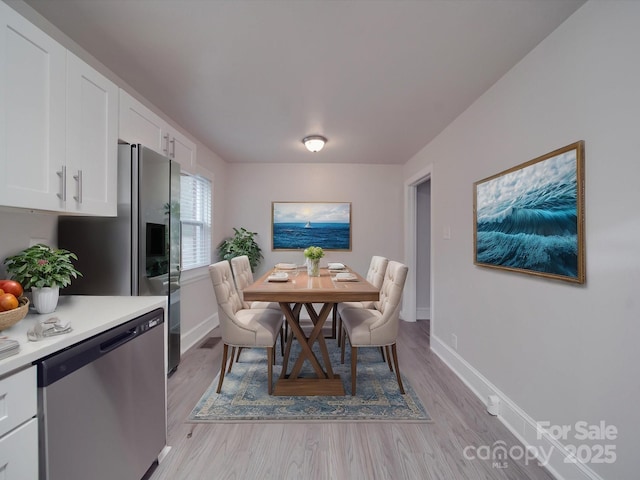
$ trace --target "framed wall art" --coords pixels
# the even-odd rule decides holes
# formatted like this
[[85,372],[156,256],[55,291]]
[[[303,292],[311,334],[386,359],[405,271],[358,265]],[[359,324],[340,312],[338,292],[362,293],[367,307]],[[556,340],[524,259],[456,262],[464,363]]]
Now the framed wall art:
[[584,210],[584,141],[579,141],[482,180],[474,183],[474,263],[479,266],[496,268],[579,283],[585,283]]
[[272,250],[297,250],[306,248],[310,246],[319,246],[326,250],[351,251],[351,234],[352,230],[351,203],[347,202],[272,202]]

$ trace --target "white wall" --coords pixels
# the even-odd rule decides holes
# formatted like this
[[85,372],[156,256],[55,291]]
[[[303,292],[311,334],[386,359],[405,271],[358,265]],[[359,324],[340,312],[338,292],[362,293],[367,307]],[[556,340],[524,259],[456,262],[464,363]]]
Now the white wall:
[[[590,470],[608,479],[636,479],[639,471],[640,385],[637,368],[640,361],[640,300],[640,213],[639,161],[640,63],[638,56],[640,41],[640,1],[590,1],[581,8],[445,130],[404,166],[404,179],[428,165],[433,165],[432,185],[433,231],[442,233],[444,225],[451,225],[451,241],[434,234],[434,296],[436,337],[431,341],[435,351],[453,365],[480,394],[493,390],[502,394],[506,422],[525,439],[532,438],[531,421],[548,421],[552,424],[574,426],[579,421],[615,425],[619,432],[617,439],[593,443],[615,445],[616,461],[611,464],[588,463]],[[578,140],[585,140],[587,282],[583,286],[473,266],[472,183]],[[452,333],[458,335],[458,352],[449,348]],[[564,444],[583,444],[570,433]],[[571,466],[557,462],[554,467],[559,474]],[[575,468],[566,478],[580,478]]]
[[372,255],[381,255],[402,262],[403,246],[403,196],[402,167],[387,165],[344,165],[315,163],[298,165],[284,164],[228,164],[228,179],[230,187],[223,201],[228,221],[227,236],[231,236],[233,227],[242,227],[258,233],[257,240],[263,251],[264,260],[256,274],[261,274],[278,262],[291,262],[304,263],[303,253],[294,251],[274,252],[271,248],[271,206],[273,201],[335,201],[352,203],[352,252],[327,252],[324,261],[337,261],[345,263],[366,274]]

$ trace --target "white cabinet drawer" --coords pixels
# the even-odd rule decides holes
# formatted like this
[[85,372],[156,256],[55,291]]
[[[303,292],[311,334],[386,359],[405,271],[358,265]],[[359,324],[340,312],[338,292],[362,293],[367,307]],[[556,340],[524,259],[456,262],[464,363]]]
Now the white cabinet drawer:
[[25,422],[30,418],[35,416],[37,412],[37,387],[36,366],[32,367],[6,377],[0,380],[0,436],[5,434],[17,426]]
[[34,418],[10,433],[0,438],[0,478],[8,480],[34,480],[38,478],[38,436],[37,419]]

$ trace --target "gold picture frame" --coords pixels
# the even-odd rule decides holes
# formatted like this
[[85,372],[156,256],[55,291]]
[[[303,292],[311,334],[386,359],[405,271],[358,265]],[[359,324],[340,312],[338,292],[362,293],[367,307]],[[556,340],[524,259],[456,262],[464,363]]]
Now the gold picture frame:
[[479,266],[500,269],[583,284],[586,280],[584,228],[584,141],[579,141],[474,183],[474,264]]
[[352,227],[351,202],[279,202],[273,201],[272,206],[271,224],[272,228],[272,250],[299,250],[312,246],[319,246],[325,250],[346,251],[352,251]]

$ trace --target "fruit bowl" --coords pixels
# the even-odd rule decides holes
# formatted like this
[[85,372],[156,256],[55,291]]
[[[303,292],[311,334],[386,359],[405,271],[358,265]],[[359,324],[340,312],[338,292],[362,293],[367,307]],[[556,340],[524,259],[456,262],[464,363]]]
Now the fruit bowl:
[[19,301],[19,305],[16,309],[0,312],[0,330],[6,329],[14,325],[21,320],[27,315],[29,308],[29,300],[25,297],[21,297],[17,300]]

